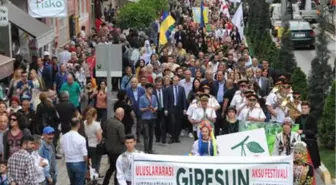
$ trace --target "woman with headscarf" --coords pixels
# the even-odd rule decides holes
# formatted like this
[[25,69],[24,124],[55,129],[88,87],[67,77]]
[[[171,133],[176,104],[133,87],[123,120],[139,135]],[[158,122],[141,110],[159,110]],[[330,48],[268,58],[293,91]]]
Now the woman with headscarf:
[[313,166],[309,165],[307,162],[308,155],[307,148],[306,144],[303,142],[296,142],[294,145],[294,167],[293,171],[294,179],[293,185],[312,185],[314,181],[314,177],[313,179],[314,174],[314,170]]
[[217,149],[218,149],[217,143],[213,133],[212,130],[212,128],[209,122],[204,120],[200,126],[200,129],[201,131],[199,135],[199,139],[194,142],[193,147],[191,153],[191,155],[196,156],[218,156],[219,153]]

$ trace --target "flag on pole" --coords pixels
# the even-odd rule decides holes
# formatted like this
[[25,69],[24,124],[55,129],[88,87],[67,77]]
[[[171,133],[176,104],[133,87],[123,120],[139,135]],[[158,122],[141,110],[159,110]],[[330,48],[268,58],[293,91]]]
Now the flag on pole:
[[241,3],[235,13],[232,19],[232,23],[236,26],[239,32],[241,38],[243,41],[244,33],[244,29],[243,12],[242,3]]
[[162,21],[160,27],[160,31],[159,44],[162,45],[166,44],[168,41],[172,31],[173,30],[175,26],[174,27],[175,22],[174,18],[166,11],[165,11],[162,16]]
[[200,26],[202,29],[205,25],[205,23],[204,16],[205,18],[204,13],[204,7],[203,0],[201,1],[200,10],[200,15],[201,13],[200,17],[201,21],[200,19]]
[[203,14],[201,12],[201,8],[199,7],[192,7],[193,19],[195,22],[201,24],[201,15],[203,15],[204,24],[207,24],[208,22],[208,16],[209,8],[205,6],[204,5]]
[[230,18],[229,10],[229,6],[227,2],[225,1],[227,0],[220,0],[220,13],[224,14],[226,17]]

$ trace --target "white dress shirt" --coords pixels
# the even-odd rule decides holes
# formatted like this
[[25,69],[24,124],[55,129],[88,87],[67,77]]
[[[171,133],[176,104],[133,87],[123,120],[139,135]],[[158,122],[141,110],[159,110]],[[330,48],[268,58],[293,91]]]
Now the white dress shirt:
[[[277,115],[276,117],[272,115],[271,120],[271,121],[275,122],[282,123],[284,119],[285,118],[288,111],[288,108],[286,107],[283,109],[276,105],[278,100],[278,95],[275,93],[271,93],[267,96],[266,101],[266,105],[268,106],[272,106],[273,110],[275,108]],[[290,96],[291,102],[292,100],[292,96]]]
[[260,107],[255,107],[251,109],[250,107],[244,107],[240,113],[238,117],[238,120],[247,122],[248,121],[248,117],[251,117],[257,119],[266,119],[266,117],[263,111]]
[[120,155],[119,156],[117,159],[116,163],[116,167],[117,177],[116,177],[118,181],[119,185],[127,185],[127,182],[131,182],[132,180],[132,162],[134,154],[135,153],[144,153],[136,150],[133,152],[129,152],[127,151]]
[[[49,173],[49,168],[50,168],[48,160],[44,159],[39,155],[38,151],[33,151],[32,154],[31,154],[34,159],[34,163],[36,168],[37,176],[37,182],[40,183],[44,182],[46,179],[45,175],[44,174],[44,170],[48,171]],[[40,166],[40,163],[42,159],[42,162],[48,164],[44,167]]]
[[183,79],[179,81],[179,85],[183,87],[185,91],[186,99],[188,98],[189,93],[192,89],[193,84],[192,84],[194,80],[195,79],[191,77],[190,81],[188,82],[187,83],[186,79]]
[[70,163],[82,162],[84,161],[84,157],[87,156],[88,152],[87,151],[86,142],[85,138],[76,131],[71,130],[64,135],[63,136],[63,140],[62,138],[61,143],[62,149],[65,155],[65,162]]
[[157,106],[161,106],[158,108],[164,108],[163,93],[163,89],[161,88],[162,89],[157,89],[156,91],[158,99],[159,103],[158,101],[159,105]]

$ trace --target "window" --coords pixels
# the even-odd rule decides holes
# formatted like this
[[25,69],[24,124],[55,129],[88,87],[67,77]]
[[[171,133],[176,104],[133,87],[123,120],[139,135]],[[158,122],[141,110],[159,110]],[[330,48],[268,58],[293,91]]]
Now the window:
[[78,5],[79,15],[82,19],[86,13],[87,0],[80,0],[79,2],[78,0]]
[[63,18],[59,18],[59,27],[61,28],[65,26],[66,26],[67,21],[67,17]]

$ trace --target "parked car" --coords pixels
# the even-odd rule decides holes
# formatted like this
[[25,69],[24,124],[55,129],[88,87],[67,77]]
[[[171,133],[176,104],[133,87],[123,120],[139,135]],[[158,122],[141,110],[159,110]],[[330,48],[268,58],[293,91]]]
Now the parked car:
[[289,29],[291,32],[291,39],[293,43],[294,47],[308,47],[312,49],[316,48],[315,47],[315,34],[313,30],[313,29],[309,23],[310,22],[297,20],[291,20],[293,21],[289,21]]

